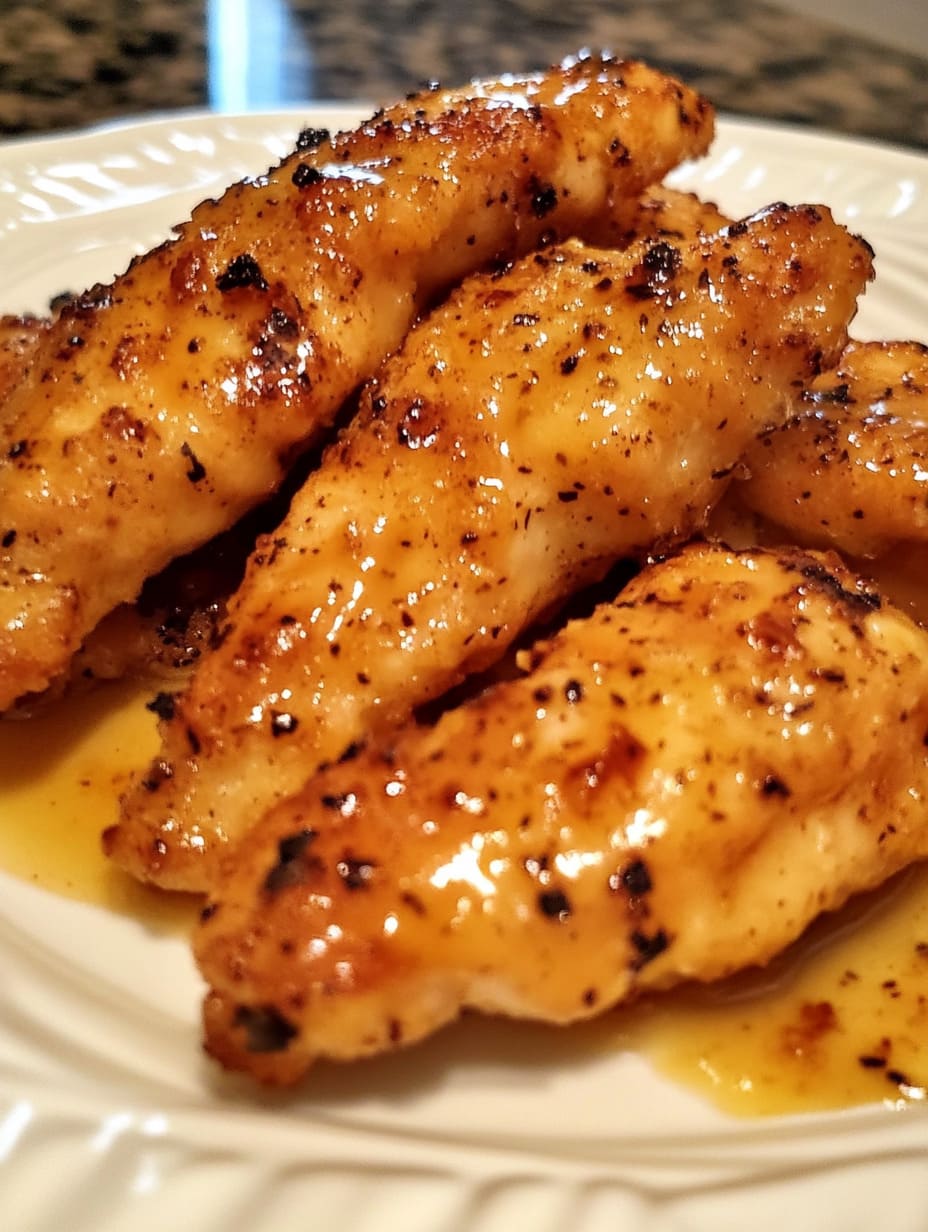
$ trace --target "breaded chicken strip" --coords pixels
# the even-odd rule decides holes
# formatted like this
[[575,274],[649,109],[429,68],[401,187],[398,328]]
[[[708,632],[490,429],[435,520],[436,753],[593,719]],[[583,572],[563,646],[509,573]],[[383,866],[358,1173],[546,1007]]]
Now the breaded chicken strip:
[[723,491],[733,466],[760,427],[781,420],[795,387],[839,353],[871,266],[869,251],[819,208],[778,206],[703,241],[641,241],[623,254],[572,244],[527,258],[501,277],[475,277],[416,330],[363,397],[359,415],[294,499],[287,519],[257,549],[231,607],[222,645],[203,659],[164,727],[162,754],[124,799],[120,824],[105,835],[108,852],[134,875],[174,889],[207,889],[222,845],[241,836],[275,799],[297,789],[317,764],[338,757],[373,730],[389,729],[415,707],[498,659],[519,633],[577,588],[602,577],[613,561],[692,534]]
[[641,573],[618,598],[531,652],[530,673],[442,716],[434,729],[406,728],[393,741],[326,770],[275,809],[227,859],[195,940],[197,961],[211,989],[205,1006],[206,1048],[225,1065],[278,1085],[296,1082],[315,1058],[353,1059],[411,1044],[457,1017],[464,1008],[559,1023],[584,1019],[638,994],[691,979],[709,981],[772,958],[817,917],[928,852],[925,805],[928,788],[928,634],[889,608],[832,557],[794,551],[737,553],[701,544]]
[[693,91],[642,64],[589,56],[537,77],[485,83],[466,93],[426,91],[339,138],[307,130],[293,155],[272,171],[199,206],[174,239],[134,263],[123,276],[68,303],[40,343],[30,370],[12,393],[3,416],[7,430],[0,454],[0,709],[61,673],[84,636],[107,611],[136,595],[144,578],[230,524],[276,487],[293,455],[329,424],[346,397],[400,341],[420,310],[467,272],[558,237],[591,231],[596,237],[623,235],[637,194],[678,161],[705,151],[713,131],[711,107]]

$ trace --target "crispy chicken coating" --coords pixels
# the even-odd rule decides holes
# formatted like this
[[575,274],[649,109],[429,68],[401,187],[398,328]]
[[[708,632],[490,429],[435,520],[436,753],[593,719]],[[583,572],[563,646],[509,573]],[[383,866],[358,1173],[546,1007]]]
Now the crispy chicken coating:
[[586,56],[544,75],[478,84],[467,92],[425,91],[342,136],[307,130],[283,164],[200,205],[172,240],[132,264],[126,274],[67,303],[36,347],[33,363],[7,399],[0,452],[0,709],[60,674],[90,628],[172,558],[208,540],[274,489],[295,454],[329,425],[347,396],[399,342],[420,311],[470,270],[587,229],[598,238],[623,235],[637,194],[682,159],[705,151],[713,131],[712,108],[695,92],[642,64]]
[[928,634],[882,602],[833,557],[792,550],[735,552],[702,543],[640,574],[617,598],[532,651],[526,677],[499,685],[425,729],[413,727],[324,771],[276,809],[228,857],[195,939],[197,961],[211,989],[205,1004],[206,1048],[225,1065],[275,1084],[296,1082],[315,1058],[352,1059],[412,1044],[469,1009],[560,1023],[584,1019],[640,993],[692,979],[709,981],[771,958],[817,917],[928,851],[923,815],[928,781]]
[[778,206],[703,241],[642,240],[623,254],[572,244],[524,259],[504,276],[475,277],[417,329],[364,394],[359,415],[294,499],[287,519],[259,546],[231,608],[221,645],[203,659],[163,728],[163,752],[124,799],[120,824],[105,835],[108,852],[134,875],[177,889],[206,889],[224,843],[238,839],[275,799],[297,789],[316,765],[343,755],[370,731],[389,729],[419,705],[496,660],[526,626],[622,556],[642,557],[655,545],[687,537],[703,524],[746,445],[762,426],[781,420],[795,388],[840,350],[871,265],[869,250],[818,208]]
[[823,373],[802,394],[798,415],[787,424],[762,435],[744,459],[749,478],[737,485],[737,497],[746,507],[768,519],[803,544],[836,548],[855,557],[878,557],[903,542],[928,542],[928,347],[918,342],[851,342],[834,369]]

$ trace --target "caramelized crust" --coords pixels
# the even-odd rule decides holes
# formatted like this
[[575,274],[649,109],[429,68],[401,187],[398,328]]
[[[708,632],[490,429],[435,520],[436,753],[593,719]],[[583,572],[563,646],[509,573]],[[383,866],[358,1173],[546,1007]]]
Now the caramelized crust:
[[560,1023],[586,1018],[641,992],[688,979],[711,980],[771,958],[816,917],[928,852],[924,822],[928,712],[928,637],[830,557],[793,551],[740,553],[702,544],[640,574],[617,599],[533,651],[528,674],[442,716],[433,729],[406,728],[391,741],[326,770],[277,808],[227,857],[195,940],[196,959],[211,989],[205,1006],[206,1048],[225,1065],[272,1083],[294,1083],[315,1058],[352,1059],[411,1044],[469,1009]]
[[902,543],[928,543],[928,347],[920,343],[895,341],[850,344],[834,369],[824,373],[803,392],[798,415],[787,424],[762,436],[745,457],[749,479],[738,485],[737,498],[749,509],[772,521],[801,544],[836,548],[855,557],[878,557]]
[[275,799],[297,789],[317,764],[336,758],[371,732],[388,730],[416,706],[499,658],[518,633],[576,588],[601,577],[613,561],[686,537],[703,525],[745,447],[761,427],[783,419],[796,386],[807,383],[821,361],[836,358],[871,266],[867,249],[819,209],[775,207],[706,240],[642,240],[623,254],[590,249],[576,242],[523,260],[502,277],[475,277],[417,329],[364,395],[359,415],[296,497],[282,526],[260,544],[231,607],[222,645],[203,659],[163,730],[162,754],[125,798],[120,825],[106,835],[108,852],[135,876],[177,889],[206,889],[224,843],[239,839]]
[[[191,666],[214,641],[230,595],[240,584],[245,561],[261,528],[277,525],[301,479],[296,471],[291,473],[271,502],[188,556],[174,559],[165,571],[147,579],[136,601],[118,605],[95,626],[71,660],[68,670],[40,693],[19,698],[9,716],[42,711],[73,690],[93,687],[95,682],[130,676],[149,678],[175,693],[182,688]],[[692,195],[657,185],[647,191],[638,202],[632,227],[620,240],[622,247],[643,236],[679,241],[716,230],[729,222],[715,206]],[[34,318],[0,318],[0,380],[10,386],[20,378],[39,334],[50,322]],[[310,469],[308,458],[298,470]]]
[[145,577],[226,527],[277,486],[290,459],[330,423],[346,397],[400,341],[419,312],[465,273],[554,239],[590,230],[599,239],[624,235],[636,195],[679,161],[705,151],[714,129],[710,105],[683,85],[641,64],[587,56],[542,76],[478,84],[469,93],[426,91],[339,138],[307,131],[294,154],[266,175],[231,187],[219,201],[204,201],[172,240],[139,260],[110,286],[97,286],[66,305],[36,347],[33,363],[7,399],[0,453],[0,539],[0,708],[45,684],[63,670],[86,634],[108,610],[136,595]]
[[715,203],[704,200],[694,193],[680,191],[661,184],[652,186],[640,197],[631,227],[621,246],[625,246],[641,238],[658,238],[681,242],[688,242],[698,235],[708,236],[731,224],[735,220],[722,213]]

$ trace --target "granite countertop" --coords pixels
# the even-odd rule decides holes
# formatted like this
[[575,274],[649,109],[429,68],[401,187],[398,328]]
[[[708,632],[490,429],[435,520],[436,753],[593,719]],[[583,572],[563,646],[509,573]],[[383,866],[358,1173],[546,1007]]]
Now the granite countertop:
[[315,100],[363,99],[376,104],[387,102],[430,78],[453,84],[477,75],[542,67],[585,45],[636,56],[676,72],[707,94],[720,109],[928,148],[928,61],[753,0],[570,0],[420,0],[345,0],[324,5],[315,0],[119,0],[45,0],[40,4],[8,0],[0,9],[0,134],[38,134],[118,117],[204,106],[244,110]]

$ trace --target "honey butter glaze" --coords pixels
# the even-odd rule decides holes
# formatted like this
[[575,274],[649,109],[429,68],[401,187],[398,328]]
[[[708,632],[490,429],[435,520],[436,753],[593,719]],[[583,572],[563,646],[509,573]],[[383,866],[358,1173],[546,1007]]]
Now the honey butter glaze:
[[[274,1083],[294,1082],[317,1057],[347,1060],[415,1043],[469,1009],[566,1025],[688,981],[710,982],[773,960],[814,920],[925,855],[924,800],[928,785],[928,633],[884,605],[833,557],[692,546],[639,574],[618,596],[532,651],[524,677],[499,684],[425,728],[409,728],[324,770],[266,816],[228,856],[193,944],[210,989],[205,1014],[208,1048],[224,1063]],[[893,1091],[917,1085],[912,1064],[892,1057],[881,1035],[860,1044],[874,1064],[907,1076]],[[814,1038],[829,1035],[816,1017]]]
[[139,258],[111,285],[94,287],[67,304],[31,349],[31,362],[5,401],[0,450],[0,709],[53,680],[107,610],[135,597],[145,578],[228,527],[278,487],[296,453],[328,429],[346,398],[394,350],[422,310],[469,272],[529,251],[539,243],[582,233],[612,243],[626,232],[636,195],[684,158],[704,152],[713,134],[712,108],[692,90],[643,65],[587,55],[537,77],[491,82],[466,93],[425,90],[345,135],[306,129],[292,155],[269,172],[234,185],[217,200],[203,201],[171,240]]
[[769,965],[708,986],[691,985],[640,1004],[614,1018],[610,1046],[617,1040],[648,1055],[659,1070],[700,1092],[727,1111],[743,1116],[808,1112],[878,1102],[901,1106],[925,1101],[928,1088],[928,869],[920,866],[881,889],[856,899],[840,912],[822,919],[796,944]]
[[159,758],[127,795],[118,825],[107,837],[112,857],[137,876],[168,888],[207,889],[220,858],[276,800],[300,788],[313,767],[384,731],[501,655],[523,631],[622,557],[640,558],[698,532],[757,429],[785,418],[796,388],[843,350],[848,323],[871,272],[870,252],[819,207],[774,206],[710,237],[690,236],[672,243],[643,236],[623,251],[596,249],[575,240],[532,255],[499,273],[472,277],[414,329],[361,396],[360,410],[295,497],[282,524],[258,546],[231,606],[222,644],[203,660],[163,728]]
[[[928,871],[918,870],[818,921],[798,943],[767,965],[713,984],[673,989],[573,1027],[568,1036],[530,1024],[487,1025],[502,1047],[528,1048],[556,1060],[560,1055],[634,1048],[649,1057],[658,1069],[734,1114],[751,1115],[806,1111],[873,1102],[921,1100],[928,1075],[923,1045],[928,985]],[[0,723],[0,868],[53,892],[129,914],[159,928],[191,927],[199,902],[139,886],[103,857],[99,830],[117,812],[117,798],[129,772],[148,757],[156,741],[151,689],[133,684],[105,686],[91,695],[71,697],[29,720]],[[446,1037],[450,1065],[458,1032]],[[365,878],[363,863],[354,868],[356,880]]]
[[101,829],[118,814],[118,797],[132,772],[147,760],[156,744],[156,719],[148,704],[153,700],[154,686],[132,682],[102,685],[92,692],[75,693],[27,718],[0,722],[0,868],[19,878],[60,895],[133,915],[156,927],[188,926],[193,914],[193,900],[157,894],[128,877],[103,855]]
[[838,550],[859,574],[871,578],[883,595],[923,624],[928,624],[928,513],[924,490],[928,479],[928,346],[914,342],[853,342],[849,344],[835,368],[819,375],[798,397],[794,415],[786,424],[762,434],[748,451],[731,487],[713,512],[711,533],[734,546],[789,544]]
[[928,507],[924,496],[928,476],[928,346],[907,342],[851,342],[835,367],[812,382],[797,402],[796,415],[788,423],[761,435],[747,452],[741,480],[734,485],[743,504],[782,529],[791,541],[817,547],[831,547],[847,555],[870,560],[883,558],[901,544],[928,545]]

